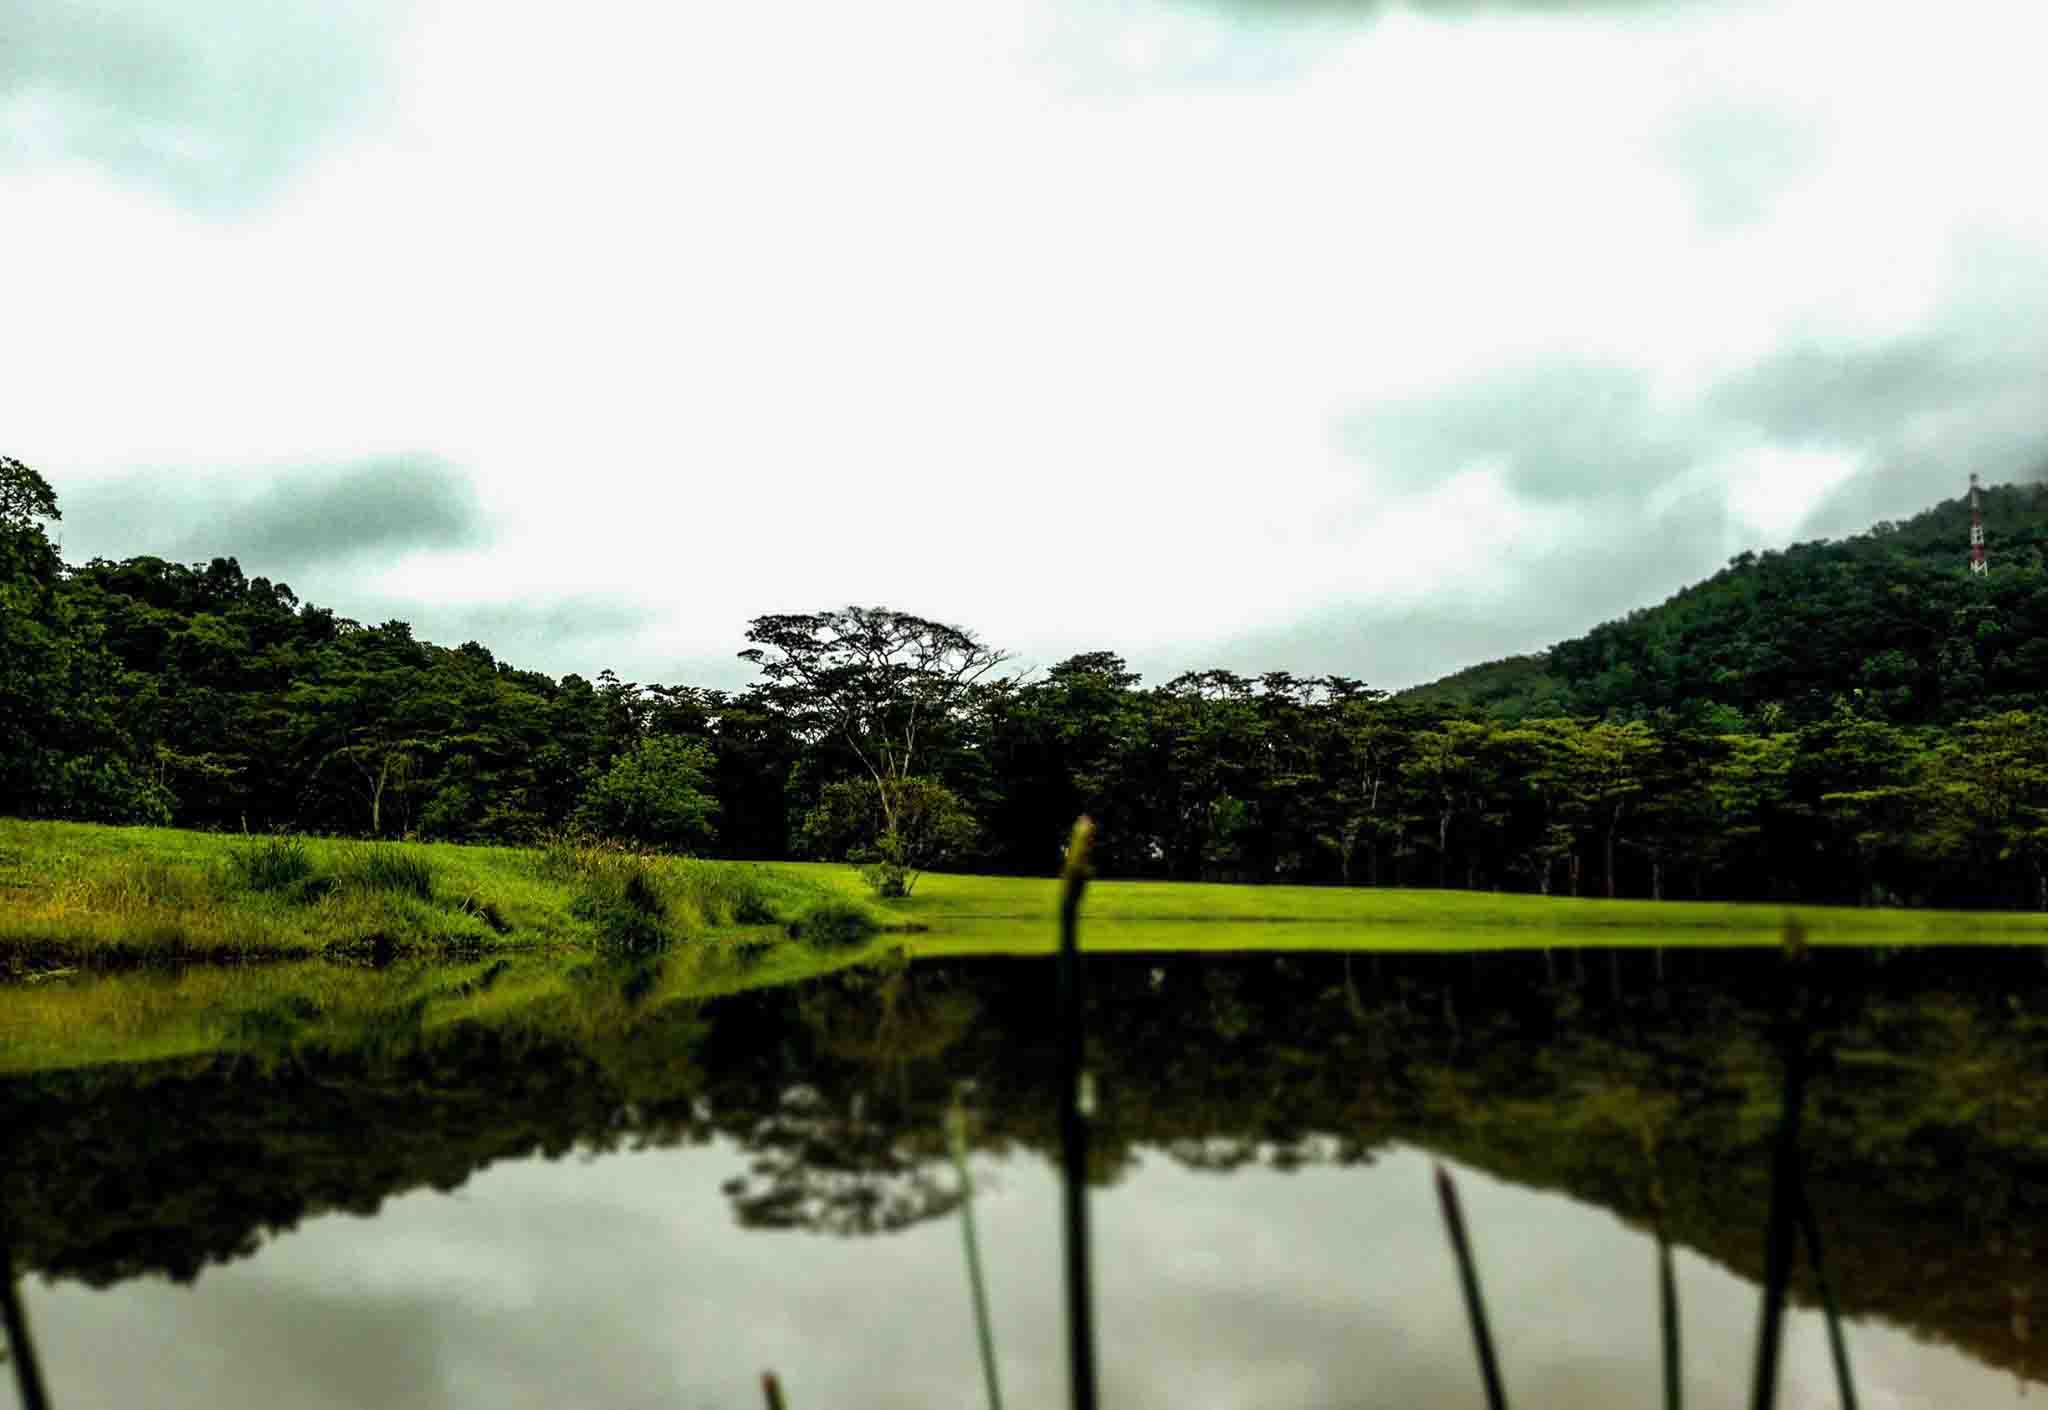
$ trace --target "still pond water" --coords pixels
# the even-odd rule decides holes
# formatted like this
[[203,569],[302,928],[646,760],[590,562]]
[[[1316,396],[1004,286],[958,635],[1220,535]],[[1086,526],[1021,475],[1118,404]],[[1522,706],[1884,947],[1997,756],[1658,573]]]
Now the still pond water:
[[[1066,1403],[1048,961],[898,961],[704,1002],[634,1004],[659,988],[644,971],[593,972],[606,1021],[563,1009],[491,1023],[376,1025],[353,1044],[269,1034],[218,1054],[129,1068],[47,1073],[0,1082],[4,1214],[51,1400],[57,1407],[702,1407],[759,1405],[758,1373],[776,1369],[795,1409],[977,1406],[983,1398],[944,1111],[963,1089],[973,1118],[971,1163],[1006,1404],[1048,1408]],[[1093,1209],[1104,1404],[1119,1407],[1480,1406],[1484,1401],[1429,1175],[1440,1160],[1459,1174],[1513,1404],[1597,1409],[1660,1404],[1653,1186],[1677,1247],[1689,1407],[1746,1405],[1781,1081],[1775,1024],[1796,984],[1769,952],[1556,951],[1464,956],[1225,955],[1091,958],[1090,1062],[1099,1082]],[[1818,1011],[1804,1157],[1865,1407],[2038,1404],[2031,1296],[2048,1232],[2048,968],[2040,951],[1820,951],[1808,974]],[[1824,1326],[1796,1281],[1780,1405],[1835,1404]]]

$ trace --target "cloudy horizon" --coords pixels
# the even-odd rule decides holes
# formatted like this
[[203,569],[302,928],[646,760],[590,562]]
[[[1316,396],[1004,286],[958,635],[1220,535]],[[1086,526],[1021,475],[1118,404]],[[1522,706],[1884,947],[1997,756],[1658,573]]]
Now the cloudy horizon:
[[575,24],[469,0],[44,1],[0,25],[0,200],[8,210],[0,447],[57,487],[66,558],[226,555],[351,618],[401,617],[448,645],[473,636],[521,667],[733,687],[753,673],[734,657],[751,616],[876,602],[966,625],[1031,664],[1112,648],[1154,682],[1207,665],[1349,675],[1395,689],[1568,638],[1702,578],[1740,551],[1846,534],[2048,466],[2048,194],[2025,178],[2048,104],[2031,72],[2048,17],[1994,0],[1873,9],[1841,0],[1371,3],[1367,0],[910,0],[851,12],[584,6]]

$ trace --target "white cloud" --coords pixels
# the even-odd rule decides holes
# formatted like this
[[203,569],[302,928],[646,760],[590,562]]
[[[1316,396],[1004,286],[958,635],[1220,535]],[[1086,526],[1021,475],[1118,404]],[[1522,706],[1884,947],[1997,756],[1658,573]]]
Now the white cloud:
[[[2026,175],[2048,102],[2023,71],[2039,23],[2028,9],[1979,3],[1954,12],[1801,4],[1294,20],[1171,0],[827,8],[592,6],[565,14],[447,0],[406,31],[384,88],[394,93],[267,204],[228,224],[70,157],[0,169],[0,200],[37,216],[9,226],[8,446],[66,488],[141,469],[219,468],[246,475],[419,452],[466,469],[504,537],[486,550],[413,556],[372,584],[316,584],[344,612],[357,593],[433,606],[614,593],[660,609],[628,673],[730,653],[751,614],[873,600],[964,622],[1042,659],[1098,645],[1183,657],[1342,599],[1410,604],[1447,560],[1483,567],[1460,590],[1527,597],[1546,554],[1598,527],[1499,497],[1468,504],[1451,477],[1394,492],[1376,467],[1334,445],[1340,422],[1505,368],[1584,360],[1636,369],[1677,426],[1712,385],[1793,342],[1878,341],[1992,313],[1955,302],[1973,240],[2024,251],[2043,234],[2048,201]],[[1745,487],[1793,451],[1766,444],[1721,483],[1723,502],[1767,537],[1794,534],[1802,511]],[[1798,455],[1853,467],[1866,446],[1798,449]],[[1615,581],[1609,612],[1635,606],[1647,583]]]

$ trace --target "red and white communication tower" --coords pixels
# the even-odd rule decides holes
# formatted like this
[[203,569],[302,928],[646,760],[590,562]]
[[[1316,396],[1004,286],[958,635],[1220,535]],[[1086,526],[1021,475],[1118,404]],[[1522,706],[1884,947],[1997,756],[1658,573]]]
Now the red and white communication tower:
[[1987,569],[1977,473],[1970,474],[1970,501],[1971,517],[1970,540],[1970,572],[1974,575],[1985,575]]

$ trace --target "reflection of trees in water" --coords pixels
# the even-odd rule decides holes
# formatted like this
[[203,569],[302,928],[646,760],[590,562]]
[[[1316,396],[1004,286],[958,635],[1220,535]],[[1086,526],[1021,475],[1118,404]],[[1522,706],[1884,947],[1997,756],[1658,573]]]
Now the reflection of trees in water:
[[1256,1140],[1218,1136],[1176,1139],[1164,1145],[1165,1154],[1189,1169],[1214,1173],[1231,1173],[1251,1166],[1286,1172],[1309,1166],[1372,1164],[1372,1150],[1361,1143],[1326,1134],[1316,1134],[1285,1142]]
[[939,1058],[963,1036],[979,1008],[971,991],[949,986],[933,975],[920,975],[903,963],[891,963],[877,972],[856,972],[835,977],[838,983],[818,985],[800,993],[796,1005],[803,1024],[815,1034],[820,1052],[881,1072],[901,1074],[913,1063]]
[[[592,982],[591,1011],[506,1029],[414,1027],[409,1047],[380,1040],[373,1054],[305,1053],[277,1063],[190,1062],[0,1082],[0,1125],[11,1141],[0,1184],[26,1266],[101,1283],[153,1270],[183,1277],[253,1250],[263,1234],[325,1209],[373,1210],[385,1196],[422,1185],[451,1189],[480,1167],[513,1156],[730,1139],[746,1165],[726,1189],[742,1226],[846,1234],[896,1231],[958,1208],[942,1136],[943,1113],[962,1079],[972,1081],[980,1152],[1056,1153],[1049,965],[984,960],[886,969],[666,1008],[617,984]],[[1526,1186],[1563,1191],[1646,1225],[1654,1149],[1673,1239],[1752,1277],[1759,1275],[1777,1077],[1767,1028],[1780,1003],[1777,957],[1676,951],[1577,956],[1243,956],[1091,958],[1089,1062],[1100,1081],[1090,1177],[1111,1184],[1146,1151],[1208,1173],[1362,1163],[1392,1141],[1430,1148]],[[1894,955],[1815,952],[1818,979],[1838,1008],[1809,1111],[1809,1175],[1848,1312],[1881,1315],[2024,1373],[2029,1368],[2034,1255],[2048,1240],[2048,1029],[2039,956],[1953,951]]]
[[736,1136],[750,1157],[748,1172],[724,1185],[740,1224],[756,1228],[801,1229],[842,1235],[893,1232],[955,1211],[961,1199],[936,1126],[920,1100],[926,1070],[943,1072],[942,1058],[970,1028],[978,1009],[972,994],[896,962],[809,987],[796,998],[796,1014],[818,1057],[843,1065],[843,1078],[830,1098],[808,1081],[781,1090],[772,1109]]
[[786,1090],[776,1111],[762,1118],[742,1141],[751,1157],[748,1172],[723,1186],[742,1226],[767,1229],[799,1229],[843,1235],[891,1232],[954,1212],[961,1199],[941,1154],[924,1148],[900,1127],[869,1119],[858,1094],[842,1109],[813,1088],[801,1086]]

